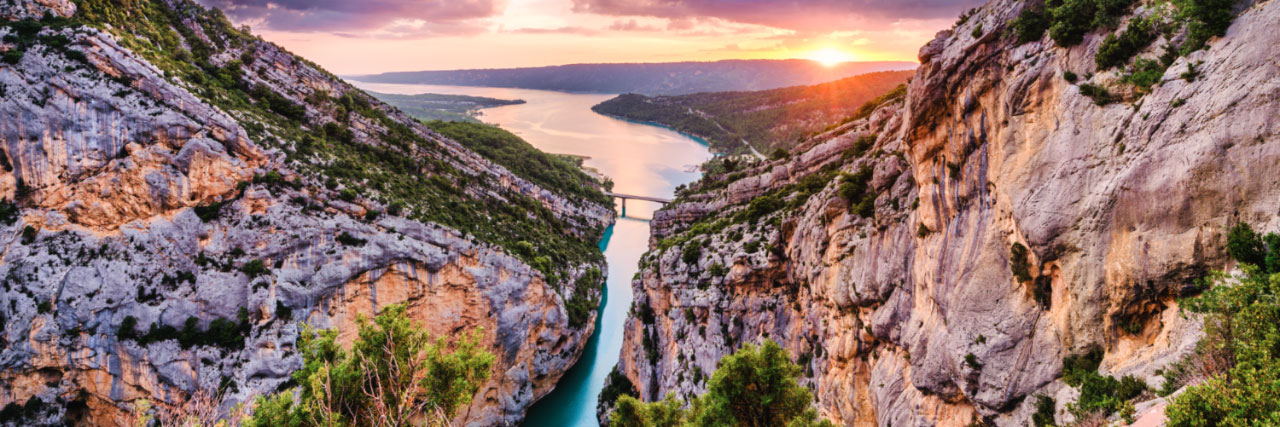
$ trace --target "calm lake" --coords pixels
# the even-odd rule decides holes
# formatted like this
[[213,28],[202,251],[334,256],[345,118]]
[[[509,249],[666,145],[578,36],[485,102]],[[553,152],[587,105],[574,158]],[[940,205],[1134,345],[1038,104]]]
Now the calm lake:
[[[481,120],[513,132],[541,150],[551,153],[586,156],[585,165],[613,178],[614,192],[671,199],[676,186],[694,181],[701,175],[694,167],[711,158],[708,148],[698,141],[669,129],[630,122],[596,114],[589,108],[614,96],[597,94],[580,94],[518,89],[424,85],[379,84],[351,82],[362,89],[386,93],[403,94],[435,93],[479,96],[506,99],[523,99],[528,103],[482,110]],[[653,202],[628,201],[627,218],[619,218],[601,243],[609,265],[607,287],[595,330],[580,360],[561,380],[554,391],[532,406],[524,426],[596,426],[596,401],[605,379],[617,361],[622,343],[622,326],[632,301],[631,279],[637,271],[639,258],[647,249],[649,229],[647,220],[659,206]]]

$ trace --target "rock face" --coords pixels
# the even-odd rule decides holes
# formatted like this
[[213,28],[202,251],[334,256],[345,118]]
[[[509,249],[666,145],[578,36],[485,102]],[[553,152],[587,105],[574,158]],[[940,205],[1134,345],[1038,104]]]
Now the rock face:
[[[403,217],[386,204],[391,190],[370,185],[365,196],[346,193],[359,182],[324,178],[311,165],[346,160],[297,154],[317,131],[356,147],[392,147],[422,169],[414,175],[467,183],[448,200],[489,206],[526,199],[547,217],[526,213],[525,221],[559,221],[566,235],[597,252],[594,239],[614,218],[610,207],[535,184],[377,102],[333,76],[261,39],[221,32],[219,16],[182,0],[152,3],[178,19],[183,48],[209,45],[208,68],[239,74],[226,92],[214,91],[155,63],[158,53],[142,54],[143,39],[91,20],[68,1],[22,0],[0,5],[0,16],[16,23],[0,27],[1,51],[22,50],[19,61],[0,63],[1,196],[21,209],[16,220],[0,223],[0,276],[0,405],[36,406],[15,424],[58,422],[63,418],[102,426],[128,422],[133,401],[144,398],[159,406],[179,406],[197,391],[227,390],[220,403],[224,409],[284,386],[301,361],[294,345],[303,325],[339,329],[349,340],[356,320],[390,304],[405,304],[411,316],[439,337],[483,327],[484,343],[498,356],[491,376],[460,421],[470,425],[515,425],[534,401],[547,393],[578,357],[592,331],[594,317],[571,327],[562,286],[591,268],[605,270],[601,256],[556,265],[556,282],[501,245],[486,243],[472,231],[422,219],[441,206],[409,205]],[[181,345],[178,339],[139,340],[156,329],[205,331],[220,318],[243,324],[245,338],[229,345]],[[316,99],[355,100],[350,110]],[[244,87],[256,89],[250,101],[236,100]],[[137,17],[142,9],[112,10]],[[133,332],[121,327],[135,321]]]
[[[1024,5],[1019,1],[995,0],[921,49],[921,65],[902,99],[885,104],[869,117],[816,138],[787,158],[708,178],[686,191],[653,220],[652,248],[634,285],[636,308],[628,321],[620,369],[647,399],[701,393],[718,359],[748,342],[774,338],[798,358],[823,416],[843,425],[963,425],[979,418],[1001,425],[1027,425],[1037,393],[1058,397],[1059,422],[1074,391],[1060,382],[1063,357],[1102,348],[1104,374],[1135,374],[1156,387],[1163,380],[1154,373],[1195,346],[1199,324],[1178,314],[1177,300],[1204,271],[1222,267],[1225,229],[1241,220],[1274,229],[1280,206],[1280,183],[1252,174],[1280,166],[1280,65],[1273,60],[1280,36],[1268,29],[1280,20],[1280,3],[1262,2],[1246,4],[1224,37],[1211,39],[1208,49],[1176,59],[1150,93],[1101,107],[1061,76],[1068,70],[1115,92],[1128,91],[1115,71],[1096,71],[1094,55],[1107,32],[1090,33],[1078,47],[1060,48],[1047,38],[1022,45],[1002,34]],[[876,195],[873,213],[843,195],[860,195],[829,170],[853,175],[864,167],[871,172],[866,191]],[[868,134],[876,141],[869,151],[851,147]],[[1192,63],[1200,75],[1192,79],[1180,77]],[[806,178],[818,184],[812,196],[803,191]],[[782,200],[766,210],[770,193]],[[1160,40],[1141,55],[1155,56]]]

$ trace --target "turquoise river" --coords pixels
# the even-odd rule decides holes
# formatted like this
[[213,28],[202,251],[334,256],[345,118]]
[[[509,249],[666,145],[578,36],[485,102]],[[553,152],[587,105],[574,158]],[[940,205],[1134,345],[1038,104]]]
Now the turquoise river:
[[[499,126],[520,136],[545,152],[586,156],[585,165],[596,169],[615,181],[614,191],[620,193],[670,198],[676,186],[694,181],[700,176],[695,167],[711,157],[705,145],[694,139],[668,129],[620,120],[596,114],[589,108],[613,96],[597,94],[575,94],[534,90],[423,85],[377,84],[352,82],[363,89],[386,93],[408,94],[429,93],[468,95],[507,99],[523,99],[528,103],[482,110],[481,120]],[[637,271],[639,258],[647,249],[649,233],[648,219],[659,206],[648,202],[629,201],[626,217],[619,219],[601,243],[609,265],[607,287],[593,335],[579,361],[560,381],[555,390],[531,407],[524,426],[598,426],[595,414],[597,397],[607,376],[617,361],[622,345],[622,327],[632,300],[631,279]]]

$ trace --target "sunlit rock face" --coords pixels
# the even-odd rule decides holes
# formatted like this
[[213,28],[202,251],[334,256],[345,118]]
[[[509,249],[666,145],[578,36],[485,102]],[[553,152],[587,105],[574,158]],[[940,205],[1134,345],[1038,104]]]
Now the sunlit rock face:
[[[1063,356],[1104,349],[1103,373],[1137,375],[1156,387],[1164,380],[1154,373],[1192,349],[1200,333],[1197,320],[1179,315],[1177,301],[1205,271],[1224,267],[1225,228],[1241,220],[1275,230],[1280,201],[1280,183],[1264,174],[1280,165],[1280,66],[1274,60],[1280,5],[1266,1],[1246,6],[1224,37],[1211,40],[1209,48],[1177,59],[1150,93],[1138,98],[1111,72],[1099,72],[1088,80],[1123,96],[1120,101],[1101,107],[1062,77],[1065,70],[1085,76],[1095,70],[1094,55],[1106,32],[1089,33],[1082,44],[1066,50],[1047,39],[1021,44],[1003,35],[1023,3],[995,0],[921,49],[921,65],[902,99],[885,104],[869,117],[814,138],[788,159],[771,161],[694,186],[653,220],[652,250],[635,282],[636,308],[626,324],[627,339],[619,366],[646,399],[701,393],[720,356],[767,337],[781,342],[807,371],[801,382],[812,387],[822,414],[842,425],[964,425],[980,417],[1001,425],[1027,425],[1037,393],[1057,397],[1059,414],[1075,393],[1059,381]],[[749,210],[752,199],[784,187],[789,195],[806,176],[821,175],[826,162],[846,174],[871,169],[870,186],[877,194],[872,218],[854,213],[857,200],[842,199],[838,174],[801,203],[785,204],[754,224],[737,218],[714,227],[704,225]],[[862,155],[840,156],[861,136],[874,135],[875,144]],[[1192,81],[1179,77],[1192,62],[1200,75]],[[683,259],[689,241],[703,246],[690,260]],[[1142,55],[1158,55],[1159,40]]]
[[[0,64],[0,195],[22,207],[14,223],[0,226],[3,260],[0,269],[0,406],[40,400],[45,405],[21,423],[62,423],[63,419],[95,425],[127,425],[135,401],[148,400],[154,406],[179,407],[198,391],[226,390],[219,403],[223,409],[290,386],[290,376],[302,363],[295,343],[304,326],[339,329],[343,340],[353,339],[356,319],[391,304],[405,304],[412,318],[438,337],[483,328],[483,342],[497,357],[493,372],[459,421],[469,425],[517,424],[530,404],[547,393],[579,356],[594,326],[594,314],[580,327],[570,327],[562,290],[510,252],[448,227],[389,214],[367,215],[388,210],[381,201],[345,198],[310,175],[291,169],[280,149],[250,135],[250,118],[195,95],[204,88],[169,76],[107,31],[92,27],[70,26],[40,31],[39,38],[67,37],[69,54],[39,43],[27,48],[20,62]],[[349,118],[355,143],[385,145],[391,122],[430,142],[436,151],[422,153],[470,177],[477,198],[516,194],[536,200],[585,239],[614,220],[611,208],[535,185],[377,102],[370,102],[388,121]],[[368,98],[345,83],[269,43],[255,40],[217,53],[209,61],[221,67],[250,54],[258,65],[243,77],[305,107],[304,124],[316,129],[341,117],[338,112],[309,102],[320,94]],[[183,346],[171,338],[143,344],[118,332],[127,317],[136,321],[137,336],[156,326],[182,330],[192,318],[200,331],[219,318],[237,321],[243,311],[249,331],[242,346]],[[68,1],[24,0],[0,4],[0,16],[14,20],[74,15],[77,7]],[[602,260],[566,266],[568,282],[591,268],[605,270]],[[189,23],[209,44],[218,41],[198,25]],[[187,2],[174,0],[161,7],[191,7]],[[282,181],[259,179],[274,172]],[[246,267],[258,261],[265,272]],[[271,144],[295,144],[272,137]],[[0,51],[18,48],[0,43]]]

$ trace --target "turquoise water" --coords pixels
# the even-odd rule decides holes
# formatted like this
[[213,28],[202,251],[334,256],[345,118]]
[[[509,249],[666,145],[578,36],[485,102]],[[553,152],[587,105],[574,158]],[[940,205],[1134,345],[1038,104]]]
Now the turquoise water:
[[[498,125],[520,136],[543,151],[589,157],[584,163],[615,180],[615,192],[656,197],[671,197],[676,186],[691,182],[700,176],[693,167],[712,157],[705,144],[669,129],[602,116],[591,111],[590,107],[613,95],[577,94],[519,89],[416,85],[370,84],[354,82],[358,87],[379,92],[404,94],[433,93],[469,95],[508,99],[524,99],[528,103],[483,110],[482,121]],[[617,361],[622,345],[622,324],[632,301],[631,278],[638,271],[638,259],[647,250],[649,233],[648,221],[658,204],[633,200],[628,202],[627,218],[620,218],[606,233],[600,244],[609,264],[607,284],[595,329],[579,361],[561,380],[554,391],[536,403],[529,412],[524,426],[596,426],[596,401],[605,379]]]

